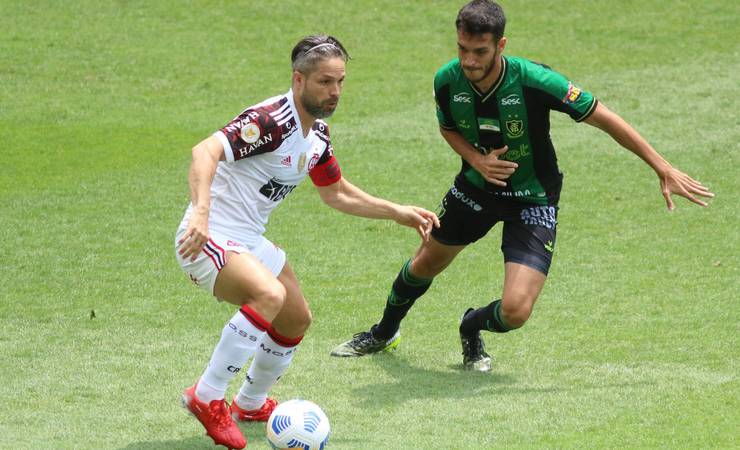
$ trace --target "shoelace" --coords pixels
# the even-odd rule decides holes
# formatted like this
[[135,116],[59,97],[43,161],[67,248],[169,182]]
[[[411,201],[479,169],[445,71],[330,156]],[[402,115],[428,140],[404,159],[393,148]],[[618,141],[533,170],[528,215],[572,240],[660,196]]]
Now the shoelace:
[[360,332],[353,335],[353,337],[352,344],[353,342],[353,347],[370,342],[374,340],[372,333],[368,332]]
[[479,339],[477,335],[472,337],[466,338],[466,352],[468,356],[473,357],[479,357],[482,355],[483,347],[481,339]]
[[231,421],[231,417],[226,407],[226,404],[224,400],[213,400],[209,406],[213,416],[216,420],[219,425],[223,427],[227,427]]

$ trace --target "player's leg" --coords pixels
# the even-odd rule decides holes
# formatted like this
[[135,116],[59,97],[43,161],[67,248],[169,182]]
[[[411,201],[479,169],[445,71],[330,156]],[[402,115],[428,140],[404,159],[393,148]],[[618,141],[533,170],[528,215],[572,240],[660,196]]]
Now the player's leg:
[[267,397],[269,391],[290,365],[297,347],[311,323],[311,312],[301,290],[296,276],[290,265],[286,262],[278,278],[286,289],[287,295],[282,308],[259,343],[254,358],[246,375],[245,381],[231,405],[232,417],[242,421],[264,421],[268,419],[277,402]]
[[398,345],[400,337],[399,331],[401,322],[414,304],[429,288],[434,277],[448,267],[459,253],[469,244],[483,237],[494,224],[494,216],[487,210],[485,197],[481,195],[478,189],[457,181],[443,199],[439,215],[441,227],[433,230],[430,241],[422,243],[415,256],[404,264],[393,283],[389,293],[381,320],[368,331],[358,333],[351,339],[336,347],[331,354],[335,356],[360,356],[394,348]]
[[[501,299],[495,300],[486,306],[476,309],[470,308],[463,314],[460,327],[460,334],[464,358],[465,369],[483,371],[490,370],[490,358],[485,352],[480,334],[480,330],[504,333],[522,326],[529,319],[534,305],[544,285],[551,262],[556,236],[556,206],[526,206],[507,215],[503,232],[502,247],[505,263],[504,285]],[[537,211],[538,219],[533,220],[529,210]]]
[[255,351],[259,342],[282,306],[286,296],[286,289],[264,265],[254,255],[247,253],[237,253],[229,251],[226,256],[226,264],[218,274],[213,291],[216,297],[240,307],[222,330],[221,338],[214,351],[207,367],[197,385],[196,394],[199,399],[208,402],[215,399],[222,399],[230,381],[242,368]]
[[253,353],[257,343],[270,326],[270,322],[282,305],[285,298],[285,289],[270,270],[249,253],[240,253],[246,248],[239,245],[231,246],[228,240],[212,237],[199,257],[194,261],[178,259],[183,268],[193,281],[216,296],[241,307],[223,329],[220,341],[215,348],[208,366],[196,385],[185,390],[183,394],[183,404],[204,426],[208,434],[216,443],[232,448],[244,448],[246,442],[241,432],[231,419],[227,405],[223,397],[229,382]]

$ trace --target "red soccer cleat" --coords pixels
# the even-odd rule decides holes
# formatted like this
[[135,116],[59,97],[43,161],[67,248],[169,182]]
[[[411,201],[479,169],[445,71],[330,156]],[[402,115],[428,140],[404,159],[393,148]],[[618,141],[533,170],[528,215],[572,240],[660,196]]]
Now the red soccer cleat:
[[252,410],[245,410],[239,407],[236,402],[236,397],[232,402],[230,408],[231,416],[234,421],[259,421],[266,422],[277,405],[279,403],[274,399],[268,397],[265,401],[261,408]]
[[223,399],[219,400],[214,400],[207,404],[199,400],[195,394],[195,385],[183,391],[182,398],[183,406],[199,420],[206,429],[206,434],[211,437],[216,445],[222,445],[230,449],[243,449],[246,445],[246,441],[241,431],[233,420],[230,414],[226,403]]

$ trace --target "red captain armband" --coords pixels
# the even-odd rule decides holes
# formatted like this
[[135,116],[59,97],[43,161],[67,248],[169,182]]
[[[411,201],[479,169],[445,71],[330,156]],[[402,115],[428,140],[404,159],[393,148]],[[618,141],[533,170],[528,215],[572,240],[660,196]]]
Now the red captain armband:
[[313,183],[317,186],[327,186],[333,184],[341,179],[341,170],[336,158],[332,155],[326,162],[316,165],[309,173]]

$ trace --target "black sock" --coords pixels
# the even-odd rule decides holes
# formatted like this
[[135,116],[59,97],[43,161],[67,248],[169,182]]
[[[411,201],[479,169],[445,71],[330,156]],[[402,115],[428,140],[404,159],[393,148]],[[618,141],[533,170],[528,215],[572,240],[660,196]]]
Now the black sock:
[[380,338],[390,338],[398,331],[401,322],[416,300],[426,292],[432,283],[432,279],[425,279],[417,277],[410,273],[409,269],[411,261],[410,259],[403,266],[393,284],[389,294],[382,319],[373,329],[373,336]]
[[467,335],[471,335],[481,330],[485,330],[494,332],[503,333],[510,331],[512,328],[505,322],[501,316],[501,300],[496,300],[487,306],[472,311],[465,316],[460,325],[460,333]]

